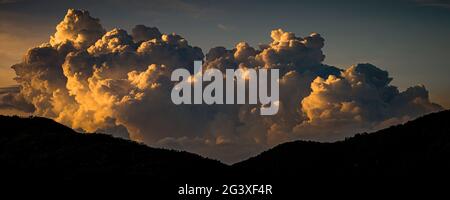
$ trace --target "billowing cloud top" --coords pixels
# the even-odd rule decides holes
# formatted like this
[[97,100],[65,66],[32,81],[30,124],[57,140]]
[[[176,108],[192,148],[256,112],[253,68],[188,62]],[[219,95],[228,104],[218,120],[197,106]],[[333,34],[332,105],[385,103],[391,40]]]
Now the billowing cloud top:
[[[279,29],[271,31],[272,42],[255,48],[244,42],[239,43],[232,50],[221,47],[212,48],[205,56],[200,48],[192,46],[181,35],[161,33],[157,28],[139,25],[134,28],[131,35],[121,29],[105,30],[98,19],[91,17],[88,12],[70,9],[64,19],[57,25],[55,34],[51,36],[49,42],[28,50],[22,62],[12,66],[16,73],[20,90],[10,90],[1,93],[2,106],[11,107],[40,116],[48,117],[76,129],[88,132],[101,131],[143,142],[150,145],[187,150],[228,162],[233,162],[247,157],[278,143],[295,139],[328,140],[340,139],[360,131],[374,130],[407,120],[424,114],[442,109],[442,107],[429,101],[428,92],[424,86],[413,86],[402,92],[390,84],[392,80],[388,73],[370,64],[357,64],[344,70],[323,64],[324,56],[322,50],[325,40],[317,32],[303,38]],[[179,67],[192,68],[194,60],[204,60],[204,68],[216,68],[222,70],[229,68],[280,68],[280,101],[278,114],[271,116],[259,116],[260,105],[189,105],[175,106],[170,99],[170,92],[175,83],[170,81],[170,73]]]

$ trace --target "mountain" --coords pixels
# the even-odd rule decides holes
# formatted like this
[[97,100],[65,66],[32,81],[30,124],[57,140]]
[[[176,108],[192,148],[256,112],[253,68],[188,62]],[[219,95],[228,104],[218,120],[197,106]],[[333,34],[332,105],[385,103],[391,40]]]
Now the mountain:
[[152,148],[135,142],[117,138],[103,134],[82,134],[49,119],[38,117],[25,118],[0,116],[0,125],[1,129],[0,138],[0,177],[8,176],[14,179],[24,179],[37,180],[42,178],[71,181],[76,180],[99,180],[103,182],[109,180],[150,180],[154,182],[183,181],[189,181],[193,180],[206,181],[217,177],[205,175],[209,172],[223,171],[227,166],[217,161],[206,159],[192,153]]
[[0,136],[0,174],[2,178],[9,177],[25,179],[86,180],[136,180],[171,183],[215,183],[239,181],[245,182],[297,180],[309,178],[376,177],[417,177],[450,176],[450,110],[424,116],[412,121],[369,134],[363,133],[339,142],[329,143],[298,141],[282,144],[245,161],[230,166],[191,153],[153,148],[134,142],[102,134],[82,134],[49,119],[38,117],[27,118],[0,116],[1,131]]
[[399,177],[450,177],[450,110],[427,115],[401,125],[394,126],[369,134],[365,133],[356,135],[343,141],[331,143],[323,143],[303,141],[298,141],[281,144],[257,156],[233,165],[233,169],[250,178],[255,179],[270,180],[297,179],[324,177],[335,177],[357,178],[370,177],[374,178]]

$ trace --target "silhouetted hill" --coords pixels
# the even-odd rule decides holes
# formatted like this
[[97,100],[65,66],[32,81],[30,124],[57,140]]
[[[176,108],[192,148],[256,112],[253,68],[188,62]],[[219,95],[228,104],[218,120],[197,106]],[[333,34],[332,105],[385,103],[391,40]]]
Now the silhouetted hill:
[[299,141],[282,144],[255,157],[230,166],[190,153],[152,148],[138,143],[101,134],[81,134],[52,120],[38,117],[25,118],[0,116],[1,131],[0,136],[0,176],[7,177],[30,179],[40,178],[64,180],[140,180],[154,183],[167,182],[180,184],[191,183],[217,183],[228,182],[263,183],[298,180],[305,178],[373,177],[402,176],[450,176],[450,110],[425,116],[405,124],[395,126],[370,134],[360,134],[340,142],[326,143]]
[[0,149],[1,177],[9,176],[11,178],[40,179],[38,178],[65,180],[150,180],[154,183],[171,181],[175,182],[187,180],[191,182],[196,180],[201,181],[217,178],[214,174],[208,174],[208,172],[223,171],[226,166],[220,162],[207,159],[191,153],[152,148],[134,142],[112,137],[104,134],[80,134],[67,127],[45,118],[35,117],[27,118],[0,116],[0,125],[1,129],[0,140]]
[[403,124],[395,126],[369,134],[360,134],[342,141],[331,143],[325,143],[298,141],[282,144],[255,157],[234,165],[234,169],[250,178],[266,180],[298,180],[302,178],[321,177],[344,177],[348,178],[369,177],[377,178],[384,177],[448,177],[450,173],[450,111],[443,111],[438,113],[434,113]]

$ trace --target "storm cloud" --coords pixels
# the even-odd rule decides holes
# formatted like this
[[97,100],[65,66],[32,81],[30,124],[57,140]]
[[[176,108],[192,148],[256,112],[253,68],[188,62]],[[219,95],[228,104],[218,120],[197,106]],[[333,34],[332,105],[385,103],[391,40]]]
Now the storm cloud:
[[[244,42],[240,42],[232,49],[217,47],[210,49],[205,55],[201,49],[190,44],[181,35],[161,33],[157,28],[138,25],[130,33],[121,29],[105,30],[98,19],[94,18],[86,11],[70,9],[48,42],[27,51],[22,62],[12,66],[16,73],[17,89],[1,92],[1,107],[13,108],[35,115],[51,118],[75,129],[87,132],[103,131],[154,146],[187,150],[230,163],[246,158],[279,143],[299,139],[326,141],[338,140],[361,131],[369,131],[404,122],[415,117],[442,109],[439,105],[430,102],[427,89],[422,85],[414,86],[402,91],[390,84],[392,79],[387,72],[371,64],[357,64],[346,69],[341,69],[323,64],[325,57],[322,51],[326,40],[316,32],[303,38],[281,29],[272,30],[270,36],[273,41],[255,48]],[[261,105],[174,105],[169,96],[175,83],[170,81],[171,72],[178,68],[187,68],[192,71],[194,60],[203,60],[205,69],[214,68],[220,69],[276,68],[280,70],[280,94],[279,113],[273,116],[260,116]]]

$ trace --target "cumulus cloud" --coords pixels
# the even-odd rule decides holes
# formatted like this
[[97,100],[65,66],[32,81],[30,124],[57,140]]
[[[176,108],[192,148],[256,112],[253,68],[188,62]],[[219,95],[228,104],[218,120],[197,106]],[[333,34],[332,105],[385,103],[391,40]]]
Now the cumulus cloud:
[[69,9],[67,14],[63,20],[57,25],[55,35],[51,36],[50,43],[53,45],[57,45],[64,42],[68,41],[72,42],[75,46],[79,48],[88,47],[104,34],[105,31],[101,25],[100,26],[99,20],[90,16],[88,11]]
[[[88,12],[70,9],[51,37],[49,42],[28,50],[22,62],[13,66],[17,76],[16,80],[19,85],[15,90],[2,93],[2,104],[34,114],[54,119],[75,129],[88,132],[103,131],[154,146],[192,151],[230,163],[248,157],[279,143],[296,139],[329,140],[341,139],[358,131],[369,131],[407,120],[424,114],[442,109],[439,105],[430,102],[425,86],[416,86],[400,91],[389,83],[393,80],[388,73],[370,64],[359,64],[344,70],[323,64],[325,57],[322,51],[325,39],[315,32],[304,38],[278,28],[270,33],[271,42],[256,48],[245,42],[240,42],[232,50],[221,47],[211,48],[205,56],[201,49],[190,44],[181,35],[161,33],[157,28],[138,25],[130,33],[121,29],[105,30],[98,19],[91,17]],[[269,68],[280,69],[280,92],[279,113],[273,116],[261,116],[259,110],[262,105],[175,105],[171,102],[170,93],[175,83],[170,81],[171,71],[183,67],[193,71],[193,60],[204,60],[204,68],[228,69]]]
[[396,87],[389,85],[392,79],[388,75],[388,73],[370,64],[359,64],[349,68],[342,72],[340,76],[329,75],[326,79],[319,77],[314,80],[311,84],[312,93],[301,101],[301,107],[308,119],[296,127],[295,130],[298,134],[310,134],[306,137],[327,137],[327,135],[312,135],[307,130],[312,130],[313,133],[324,128],[329,129],[335,133],[332,138],[342,138],[347,133],[355,129],[363,131],[369,127],[376,127],[386,123],[386,120],[391,121],[394,119],[409,119],[428,112],[442,109],[439,105],[430,103],[427,90],[422,86],[409,87],[405,92],[399,92]]

